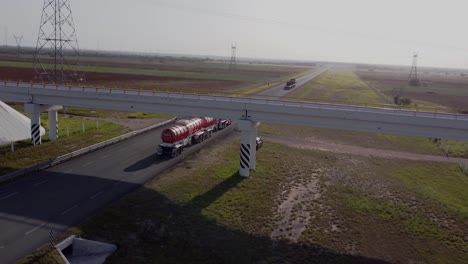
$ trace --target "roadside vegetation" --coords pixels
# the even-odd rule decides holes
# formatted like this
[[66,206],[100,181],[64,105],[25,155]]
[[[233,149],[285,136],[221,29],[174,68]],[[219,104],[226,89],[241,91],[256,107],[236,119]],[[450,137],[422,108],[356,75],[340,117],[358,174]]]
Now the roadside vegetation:
[[[463,157],[468,158],[468,143],[459,141],[449,140],[444,140],[434,143],[432,139],[417,137],[379,134],[375,133],[346,131],[331,129],[305,128],[306,127],[263,124],[258,128],[261,133],[279,136],[288,138],[293,137],[312,141],[319,140],[342,144],[355,145],[363,147],[380,149],[385,150],[396,150],[424,154],[446,155],[456,157]],[[320,102],[351,104],[374,106],[381,106],[388,105],[392,99],[380,91],[362,81],[355,73],[348,71],[330,70],[288,95],[286,99]]]
[[329,70],[310,82],[292,92],[285,98],[292,99],[299,99],[309,101],[318,101],[347,104],[372,105],[378,105],[383,103],[380,97],[351,71],[339,71]]
[[108,263],[177,263],[181,262],[200,263],[298,263],[311,262],[346,263],[369,262],[462,263],[468,251],[468,243],[465,237],[468,193],[461,191],[468,188],[468,178],[449,164],[388,160],[299,149],[267,142],[259,152],[257,169],[248,180],[238,177],[238,136],[233,136],[224,144],[211,146],[200,151],[199,155],[192,156],[84,222],[81,226],[72,229],[67,233],[118,244],[119,250],[108,259]]
[[[42,138],[42,145],[36,146],[32,146],[30,140],[26,140],[15,143],[15,151],[12,153],[10,145],[0,147],[0,175],[40,163],[52,158],[92,145],[123,134],[129,130],[122,126],[107,122],[99,122],[78,117],[59,115],[59,140],[54,142],[48,140],[47,128],[46,133]],[[47,112],[41,115],[41,123],[43,127],[48,128],[48,119]]]
[[343,145],[356,146],[373,149],[379,149],[383,151],[389,150],[421,154],[468,158],[468,143],[460,141],[448,140],[441,140],[440,142],[434,143],[433,139],[420,137],[405,136],[373,133],[371,132],[359,132],[331,129],[314,128],[298,126],[291,126],[262,123],[258,128],[260,135],[270,136],[281,139],[294,139],[302,141],[312,145],[316,142],[322,142]]

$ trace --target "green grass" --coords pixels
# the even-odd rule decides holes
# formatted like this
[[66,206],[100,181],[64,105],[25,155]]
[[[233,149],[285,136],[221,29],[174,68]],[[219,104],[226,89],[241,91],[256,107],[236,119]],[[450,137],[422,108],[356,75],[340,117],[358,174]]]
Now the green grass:
[[468,177],[454,164],[443,165],[438,163],[404,163],[400,166],[393,169],[388,174],[403,180],[408,188],[415,191],[420,195],[444,207],[452,214],[463,218],[468,222]]
[[159,119],[166,118],[170,118],[174,116],[166,114],[151,113],[133,112],[114,111],[110,110],[96,109],[83,108],[71,107],[66,107],[61,112],[65,113],[69,115],[89,117],[112,118],[124,118],[139,119],[150,119],[155,118]]
[[[10,146],[4,146],[0,147],[0,175],[30,166],[90,145],[95,144],[122,134],[128,131],[121,126],[106,122],[99,122],[99,128],[96,128],[96,121],[88,120],[76,117],[64,117],[59,115],[59,141],[49,141],[47,132],[42,138],[43,145],[37,146],[32,146],[29,140],[27,140],[15,143],[15,152],[10,152]],[[46,129],[48,126],[47,114],[41,114],[41,123]],[[85,131],[82,130],[84,124]],[[67,127],[68,131],[69,136],[67,136]]]
[[383,199],[374,198],[359,192],[354,191],[348,188],[342,188],[338,191],[342,197],[345,206],[360,214],[372,215],[377,216],[381,219],[387,221],[396,222],[404,228],[408,233],[425,238],[439,240],[446,240],[448,235],[446,231],[438,227],[434,224],[426,217],[422,216],[417,210],[408,208],[400,204],[387,201]]
[[64,262],[57,251],[52,251],[47,247],[49,246],[45,246],[40,249],[36,251],[24,258],[17,262],[17,264],[64,264]]
[[327,71],[317,78],[289,94],[286,98],[293,99],[302,99],[316,101],[323,101],[340,103],[353,104],[380,105],[386,102],[372,89],[355,74],[352,72],[341,72]]
[[[368,260],[335,253],[345,251],[346,243],[362,243],[385,252],[385,246],[389,245],[396,250],[396,260],[415,259],[424,262],[437,259],[436,263],[463,259],[466,242],[452,239],[452,232],[437,226],[431,221],[423,208],[409,208],[404,202],[397,202],[383,198],[377,198],[367,192],[365,186],[362,190],[336,181],[331,171],[339,165],[342,174],[361,175],[375,171],[367,184],[379,182],[386,177],[395,178],[393,191],[402,190],[418,197],[422,202],[432,204],[424,198],[434,191],[464,189],[468,187],[468,182],[447,181],[445,185],[436,184],[430,189],[417,189],[413,183],[399,180],[399,176],[387,169],[394,163],[381,160],[370,164],[370,168],[357,165],[349,167],[336,164],[351,157],[350,156],[295,149],[267,142],[259,152],[257,168],[250,179],[242,179],[237,175],[239,148],[237,140],[226,140],[223,148],[219,145],[202,149],[198,155],[189,157],[184,161],[90,218],[78,228],[68,232],[80,235],[87,238],[104,240],[119,245],[118,251],[108,259],[108,263],[253,263],[305,263],[313,258],[318,264],[322,261],[346,263],[353,261],[368,262]],[[322,197],[309,205],[324,205],[322,198],[327,202],[326,207],[307,207],[312,216],[299,244],[283,241],[272,242],[269,236],[276,227],[276,209],[281,201],[276,200],[286,186],[300,184],[307,180],[318,167],[322,169]],[[337,234],[314,229],[330,226],[337,219],[342,219],[338,227],[350,227]],[[375,254],[375,250],[368,251],[365,246],[359,254],[394,261],[391,256]],[[417,165],[411,173],[425,175],[427,170]],[[445,208],[434,202],[435,209],[444,212]],[[380,237],[386,241],[382,246],[374,241]],[[371,236],[371,242],[363,239],[364,234]],[[440,170],[448,169],[445,164],[439,164]],[[463,199],[466,195],[456,191],[458,197]],[[448,198],[458,203],[463,200]],[[448,172],[445,177],[454,177]],[[421,178],[414,182],[426,181]],[[433,199],[442,199],[438,195]],[[317,254],[317,247],[321,253]]]

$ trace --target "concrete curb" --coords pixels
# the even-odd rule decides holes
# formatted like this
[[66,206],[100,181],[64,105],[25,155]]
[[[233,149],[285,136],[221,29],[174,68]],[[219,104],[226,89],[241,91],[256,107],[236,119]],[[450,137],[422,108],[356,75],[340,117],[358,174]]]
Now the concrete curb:
[[76,151],[57,157],[30,167],[7,174],[0,177],[0,183],[25,175],[29,173],[51,167],[64,162],[91,152],[108,146],[119,142],[136,136],[151,130],[155,129],[173,122],[177,119],[173,118],[154,125],[135,131],[98,143]]

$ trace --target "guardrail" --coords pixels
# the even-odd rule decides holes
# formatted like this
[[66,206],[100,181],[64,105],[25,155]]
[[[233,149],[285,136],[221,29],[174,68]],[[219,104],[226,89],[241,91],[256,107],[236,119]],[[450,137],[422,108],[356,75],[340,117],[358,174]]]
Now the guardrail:
[[155,129],[173,122],[177,119],[173,118],[168,120],[145,128],[135,131],[104,141],[84,148],[46,161],[24,169],[20,170],[1,176],[0,177],[0,183],[7,181],[12,180],[16,178],[27,174],[33,172],[56,165],[91,152],[122,141],[136,136],[151,130]]
[[[259,103],[284,106],[287,105],[303,107],[321,108],[325,109],[329,107],[345,107],[349,110],[367,112],[371,109],[380,109],[391,110],[395,113],[401,113],[406,116],[409,113],[419,113],[434,114],[431,116],[436,117],[446,115],[451,117],[451,119],[462,120],[468,120],[468,115],[449,111],[445,109],[418,106],[414,108],[409,108],[387,104],[379,104],[352,102],[344,103],[345,102],[326,100],[319,98],[313,101],[304,101],[303,98],[280,98],[262,95],[256,95],[252,98],[239,96],[239,94],[232,93],[219,93],[205,94],[181,92],[172,91],[172,92],[165,91],[137,89],[128,89],[104,87],[95,86],[91,87],[71,85],[63,85],[43,83],[32,83],[4,81],[0,82],[6,86],[15,86],[20,88],[43,89],[76,92],[103,94],[114,94],[161,97],[191,99],[210,99],[216,101],[251,103]],[[430,118],[430,115],[425,116]]]

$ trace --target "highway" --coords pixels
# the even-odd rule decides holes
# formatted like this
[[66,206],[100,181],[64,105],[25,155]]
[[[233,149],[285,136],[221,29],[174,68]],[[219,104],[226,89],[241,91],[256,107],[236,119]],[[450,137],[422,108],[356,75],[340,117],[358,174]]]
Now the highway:
[[324,66],[309,74],[296,79],[296,84],[295,88],[291,89],[288,90],[284,89],[285,85],[285,83],[278,85],[261,92],[256,94],[250,97],[254,98],[258,98],[263,99],[266,97],[268,97],[272,99],[278,99],[287,95],[295,90],[299,88],[308,82],[314,79],[322,74],[330,68],[328,66]]
[[43,171],[28,176],[8,184],[0,185],[0,263],[13,263],[49,241],[49,231],[53,230],[56,235],[79,223],[94,212],[153,178],[159,173],[175,164],[188,155],[213,142],[218,140],[229,132],[233,130],[233,126],[213,134],[212,138],[207,141],[184,150],[183,155],[173,159],[161,159],[154,154],[157,146],[160,142],[160,135],[163,128],[156,129],[141,135],[94,152]]

